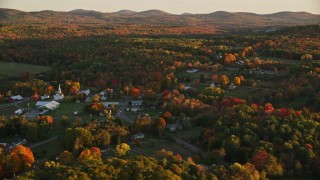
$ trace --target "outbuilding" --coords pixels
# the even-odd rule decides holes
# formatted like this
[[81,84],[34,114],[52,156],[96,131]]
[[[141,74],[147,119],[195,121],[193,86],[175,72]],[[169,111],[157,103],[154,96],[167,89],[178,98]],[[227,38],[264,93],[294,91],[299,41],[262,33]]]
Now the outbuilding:
[[38,101],[36,104],[36,108],[39,109],[47,109],[52,111],[53,110],[58,109],[56,108],[60,107],[60,103],[59,103],[55,101]]
[[23,97],[19,95],[15,95],[17,96],[12,96],[9,98],[9,102],[14,102],[18,101],[23,100]]

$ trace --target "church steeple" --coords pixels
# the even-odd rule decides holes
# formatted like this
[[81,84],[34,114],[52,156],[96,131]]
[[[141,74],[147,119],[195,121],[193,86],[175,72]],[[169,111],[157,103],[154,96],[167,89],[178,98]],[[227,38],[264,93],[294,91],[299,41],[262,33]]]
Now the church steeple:
[[61,94],[62,90],[61,92],[60,84],[59,83],[58,94]]

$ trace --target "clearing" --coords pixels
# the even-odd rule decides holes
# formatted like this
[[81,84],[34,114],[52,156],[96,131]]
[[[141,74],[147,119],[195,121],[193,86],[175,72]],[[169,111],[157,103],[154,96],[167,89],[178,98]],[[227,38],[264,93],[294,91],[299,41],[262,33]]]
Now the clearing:
[[19,63],[7,62],[0,61],[1,76],[2,75],[9,77],[15,77],[20,76],[22,72],[26,72],[35,73],[35,74],[45,72],[51,70],[51,68],[47,66],[34,65],[28,64]]

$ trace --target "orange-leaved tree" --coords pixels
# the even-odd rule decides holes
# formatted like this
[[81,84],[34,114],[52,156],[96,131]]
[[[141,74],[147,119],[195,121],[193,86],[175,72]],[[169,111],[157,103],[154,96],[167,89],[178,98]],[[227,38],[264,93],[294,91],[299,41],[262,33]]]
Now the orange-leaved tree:
[[43,121],[49,124],[50,125],[52,125],[53,121],[53,117],[49,115],[45,115],[47,116],[40,116],[38,117],[38,121],[41,123]]
[[33,165],[35,161],[32,151],[27,147],[20,145],[19,145],[12,149],[12,150],[10,154],[12,160],[13,168],[12,166],[12,171],[15,173],[20,171],[29,169]]

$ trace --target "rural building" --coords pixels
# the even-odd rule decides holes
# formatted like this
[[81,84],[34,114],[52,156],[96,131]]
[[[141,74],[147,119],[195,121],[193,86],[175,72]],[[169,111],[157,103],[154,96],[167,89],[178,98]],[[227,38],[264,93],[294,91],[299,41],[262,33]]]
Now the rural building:
[[173,132],[178,130],[178,125],[176,124],[167,124],[166,127],[169,131]]
[[19,109],[14,112],[16,113],[14,114],[19,115],[23,113],[23,109]]
[[230,89],[228,90],[232,90],[236,88],[237,87],[233,84],[235,83],[231,83],[228,88]]
[[90,93],[90,90],[88,89],[86,90],[82,90],[77,93],[81,94],[85,94],[87,97]]
[[133,101],[129,101],[129,105],[134,106],[142,106],[143,102],[143,100],[131,100]]
[[38,101],[36,104],[36,108],[38,109],[51,110],[51,111],[57,109],[60,105],[61,104],[55,101]]
[[210,87],[215,88],[216,87],[220,87],[220,84],[216,82],[212,82],[210,86]]
[[187,90],[191,88],[191,86],[186,86],[185,85],[184,90]]
[[142,118],[150,116],[148,115],[150,114],[142,113],[138,115],[138,118]]
[[42,97],[41,95],[41,100],[45,100],[51,98],[47,95],[45,93]]
[[131,136],[132,141],[133,140],[138,139],[143,139],[145,137],[143,133],[138,133]]
[[105,107],[109,107],[110,108],[112,104],[116,106],[114,107],[117,107],[118,108],[120,104],[119,102],[102,102]]
[[17,96],[12,96],[9,98],[9,102],[14,102],[18,101],[23,100],[23,97],[19,95],[15,95]]
[[187,70],[187,73],[193,73],[198,72],[198,69],[190,69],[192,70]]

